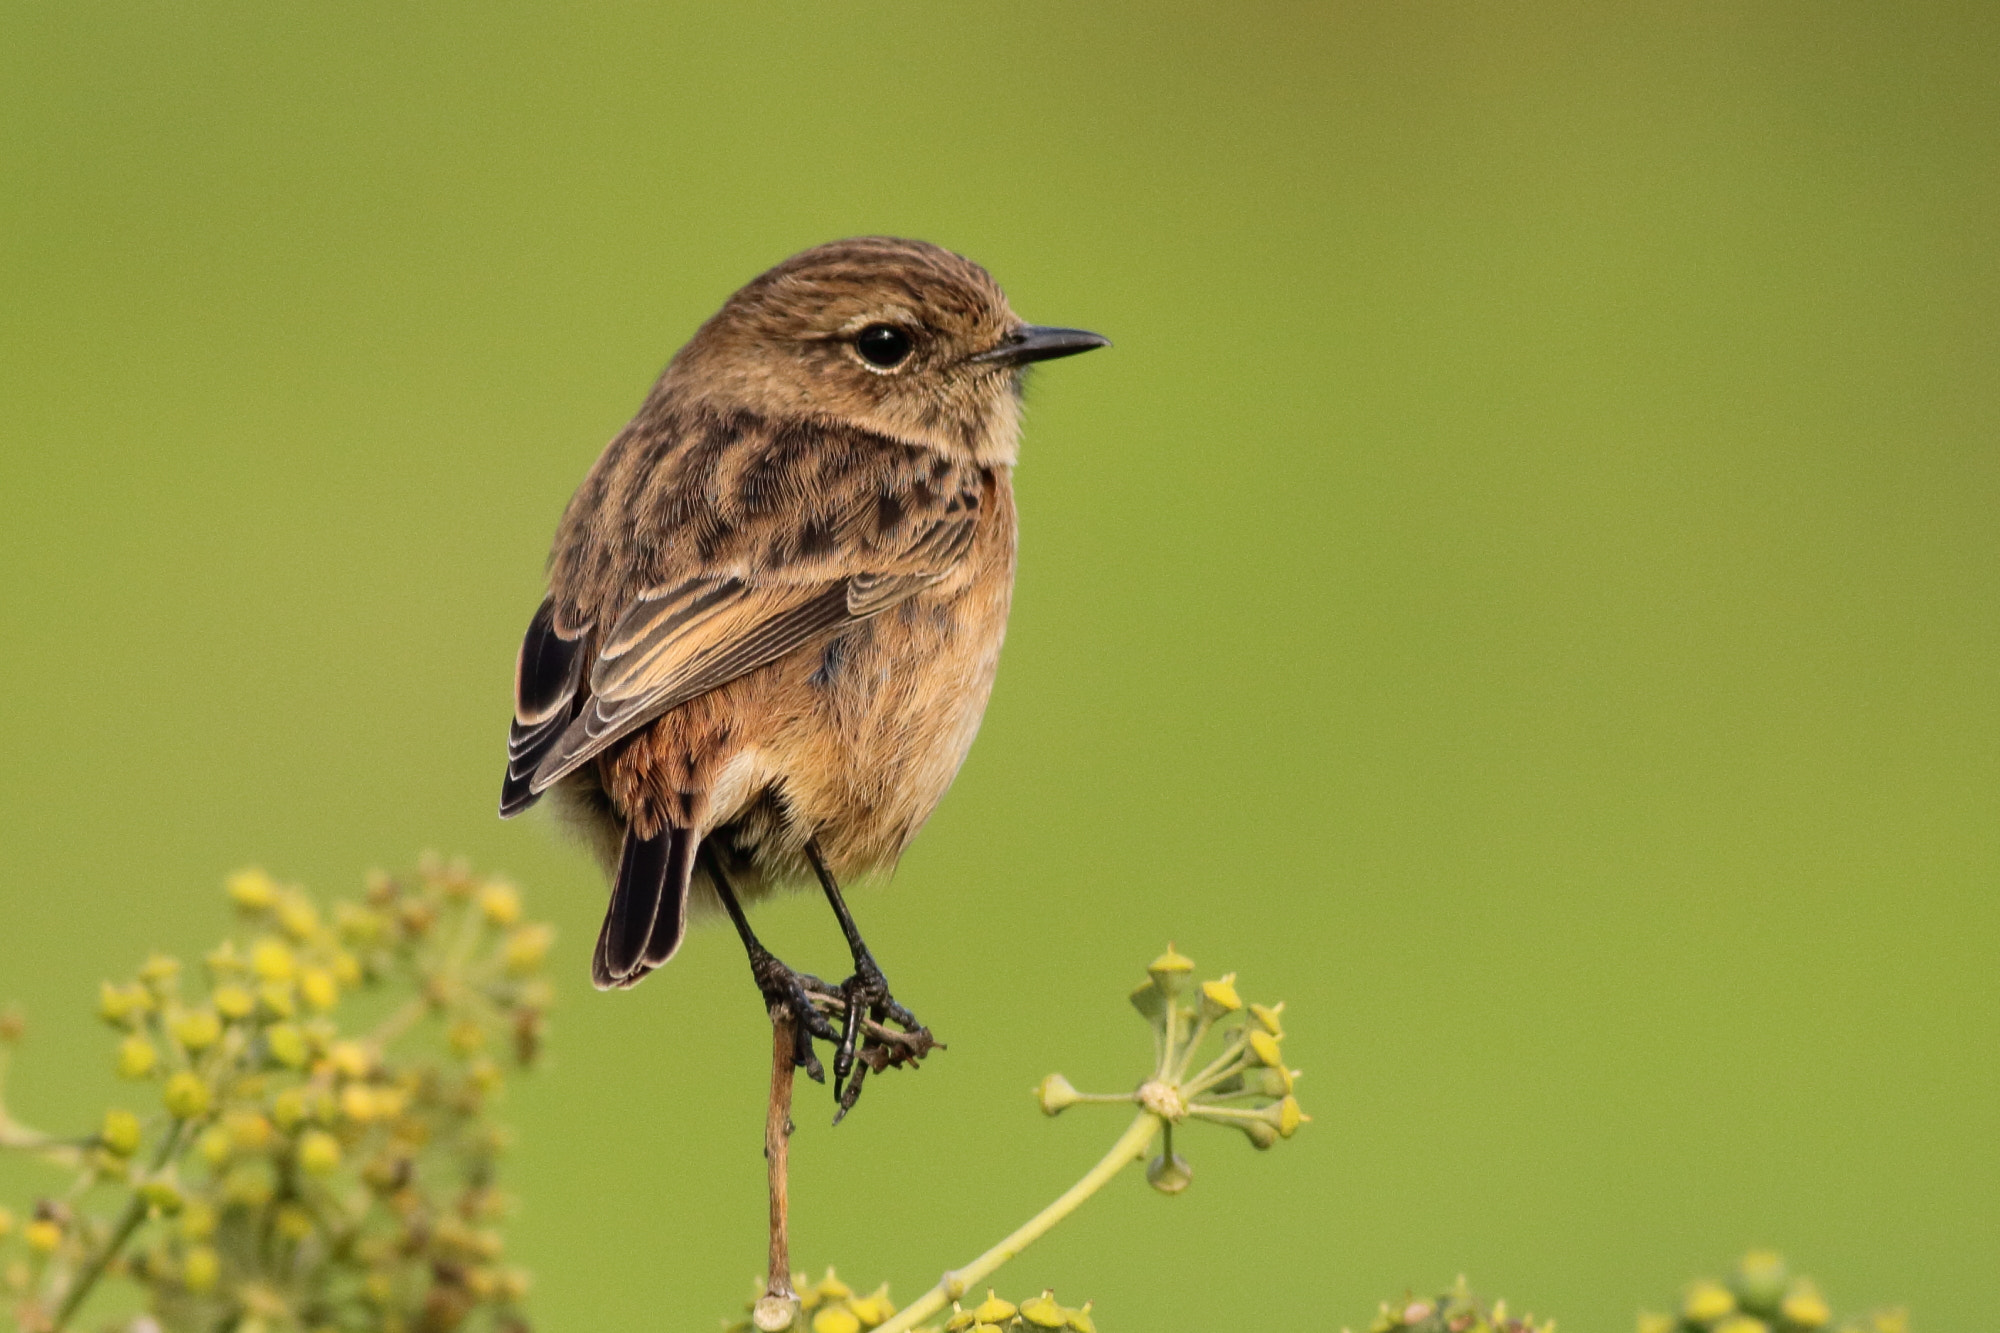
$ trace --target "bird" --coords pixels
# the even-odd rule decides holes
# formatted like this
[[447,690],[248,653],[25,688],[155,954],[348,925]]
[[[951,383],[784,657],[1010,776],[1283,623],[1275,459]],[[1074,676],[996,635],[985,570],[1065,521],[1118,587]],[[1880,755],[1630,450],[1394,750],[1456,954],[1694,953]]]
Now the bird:
[[[974,740],[993,686],[1011,601],[1018,533],[1013,486],[1027,367],[1109,345],[1099,333],[1022,321],[986,268],[927,241],[873,236],[829,242],[790,257],[738,289],[671,359],[632,419],[604,449],[561,515],[547,565],[547,590],[519,645],[500,814],[511,818],[547,796],[603,864],[612,889],[591,962],[598,989],[627,989],[676,955],[692,919],[720,910],[735,926],[774,1024],[790,1017],[796,1066],[824,1082],[812,1041],[834,1043],[834,1092],[844,1115],[859,1091],[857,1033],[871,1019],[930,1035],[894,997],[845,903],[841,882],[889,873],[952,783]],[[774,893],[815,884],[826,894],[854,963],[838,990],[841,1029],[811,1004],[810,988],[833,989],[775,958],[752,931],[745,907]]]

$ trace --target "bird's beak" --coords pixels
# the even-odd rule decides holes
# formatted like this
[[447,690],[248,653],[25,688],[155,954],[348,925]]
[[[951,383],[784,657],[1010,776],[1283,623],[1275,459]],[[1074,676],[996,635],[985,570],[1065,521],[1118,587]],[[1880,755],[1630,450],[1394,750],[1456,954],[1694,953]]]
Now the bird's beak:
[[974,364],[998,364],[1012,366],[1069,356],[1110,345],[1108,339],[1096,333],[1078,329],[1029,325],[1021,325],[994,347],[968,359]]

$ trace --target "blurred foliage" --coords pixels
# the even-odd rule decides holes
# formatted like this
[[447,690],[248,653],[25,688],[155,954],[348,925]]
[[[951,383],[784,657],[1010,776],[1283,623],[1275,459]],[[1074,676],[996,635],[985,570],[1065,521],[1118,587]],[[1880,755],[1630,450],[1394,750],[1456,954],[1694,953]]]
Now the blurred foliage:
[[[1770,1251],[1752,1251],[1743,1257],[1726,1282],[1705,1278],[1687,1284],[1676,1314],[1643,1313],[1637,1320],[1637,1333],[1849,1333],[1910,1333],[1909,1317],[1901,1310],[1878,1311],[1837,1321],[1829,1305],[1812,1279],[1793,1275],[1782,1257]],[[1384,1302],[1368,1333],[1555,1333],[1555,1321],[1537,1321],[1532,1315],[1510,1316],[1504,1299],[1488,1303],[1472,1293],[1462,1275],[1448,1293],[1430,1298],[1407,1296],[1400,1302]]]
[[[520,894],[506,882],[476,878],[462,865],[429,861],[415,875],[371,877],[363,898],[325,909],[305,892],[252,869],[227,881],[241,927],[193,968],[155,954],[130,979],[102,984],[98,1013],[114,1033],[113,1065],[134,1086],[131,1101],[107,1110],[95,1131],[56,1137],[16,1123],[0,1104],[0,1145],[35,1155],[70,1174],[70,1182],[15,1217],[0,1210],[0,1279],[20,1333],[49,1333],[72,1325],[88,1298],[106,1286],[134,1288],[144,1308],[132,1330],[334,1333],[338,1330],[423,1333],[478,1327],[519,1333],[528,1275],[501,1262],[507,1201],[495,1178],[509,1135],[489,1114],[507,1066],[534,1063],[551,991],[540,973],[553,930],[523,918]],[[17,1019],[6,1024],[0,1058],[23,1033]]]
[[1837,1333],[1909,1333],[1909,1319],[1903,1310],[1885,1310],[1847,1317],[1836,1324],[1833,1310],[1813,1279],[1793,1275],[1786,1261],[1773,1251],[1761,1250],[1746,1253],[1726,1281],[1702,1278],[1687,1285],[1675,1314],[1642,1313],[1637,1324],[1638,1333],[1809,1333],[1837,1329]]
[[1537,1321],[1533,1315],[1510,1316],[1505,1300],[1484,1301],[1471,1292],[1465,1278],[1461,1275],[1448,1293],[1429,1298],[1406,1296],[1400,1303],[1383,1302],[1368,1333],[1554,1333],[1555,1321]]

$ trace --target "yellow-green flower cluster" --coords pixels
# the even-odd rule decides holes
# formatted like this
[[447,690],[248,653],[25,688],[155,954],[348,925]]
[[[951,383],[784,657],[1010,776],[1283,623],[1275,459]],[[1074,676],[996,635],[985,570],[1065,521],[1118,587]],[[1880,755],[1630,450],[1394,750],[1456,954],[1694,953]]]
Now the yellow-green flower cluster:
[[[823,1278],[815,1282],[802,1272],[792,1274],[792,1284],[798,1298],[798,1309],[791,1328],[800,1333],[862,1333],[883,1324],[897,1309],[889,1300],[885,1283],[866,1296],[858,1294],[829,1267]],[[754,1320],[748,1317],[726,1329],[724,1333],[758,1333]],[[757,1298],[765,1296],[765,1283],[759,1278],[756,1282]],[[753,1300],[749,1309],[754,1313],[757,1301]]]
[[155,955],[131,979],[103,984],[98,1012],[115,1033],[111,1065],[134,1089],[77,1147],[0,1118],[0,1145],[27,1149],[82,1173],[63,1205],[44,1200],[22,1225],[0,1211],[0,1283],[24,1333],[57,1327],[103,1279],[131,1281],[160,1329],[267,1333],[525,1328],[517,1313],[528,1278],[505,1263],[496,1167],[507,1137],[490,1115],[507,1063],[526,1066],[535,1058],[551,991],[539,968],[553,938],[548,927],[523,921],[518,892],[458,866],[427,861],[414,876],[373,876],[363,897],[326,910],[303,891],[251,869],[226,881],[242,927],[194,968]]
[[1510,1315],[1504,1299],[1488,1303],[1471,1293],[1462,1275],[1448,1292],[1435,1297],[1407,1296],[1399,1302],[1383,1302],[1368,1333],[1554,1333],[1554,1321],[1539,1322],[1531,1315]]
[[[968,1308],[955,1301],[944,1324],[921,1326],[912,1333],[1090,1333],[1096,1333],[1088,1302],[1081,1308],[1067,1308],[1056,1302],[1052,1291],[1046,1291],[1017,1305],[989,1291],[985,1300]],[[800,1272],[792,1276],[800,1307],[791,1329],[797,1333],[865,1333],[889,1320],[897,1312],[883,1284],[867,1295],[858,1295],[829,1268],[816,1283]],[[747,1318],[727,1328],[724,1333],[758,1333],[752,1318]],[[761,1279],[756,1287],[759,1299],[765,1294]]]
[[[1235,973],[1196,983],[1193,963],[1171,946],[1148,967],[1148,980],[1132,992],[1131,1003],[1154,1029],[1155,1068],[1151,1076],[1130,1094],[1082,1094],[1062,1074],[1051,1074],[1036,1088],[1040,1106],[1051,1117],[1078,1103],[1135,1103],[1159,1117],[1165,1128],[1161,1153],[1148,1165],[1148,1180],[1163,1193],[1178,1193],[1191,1183],[1192,1169],[1174,1150],[1174,1128],[1191,1118],[1238,1128],[1260,1150],[1290,1137],[1307,1121],[1294,1092],[1299,1072],[1286,1067],[1282,1049],[1284,1005],[1246,1004],[1237,991]],[[1196,1062],[1212,1042],[1219,1052],[1198,1067]]]
[[1830,1306],[1811,1279],[1793,1275],[1782,1256],[1770,1251],[1752,1251],[1744,1256],[1726,1282],[1703,1278],[1686,1285],[1675,1313],[1645,1313],[1638,1318],[1637,1333],[1908,1333],[1908,1316],[1901,1310],[1880,1311],[1836,1321]]
[[989,1291],[985,1300],[967,1309],[955,1301],[943,1333],[1058,1333],[1061,1329],[1075,1333],[1096,1333],[1089,1301],[1079,1308],[1065,1307],[1055,1300],[1053,1291],[1045,1289],[1040,1295],[1016,1305]]

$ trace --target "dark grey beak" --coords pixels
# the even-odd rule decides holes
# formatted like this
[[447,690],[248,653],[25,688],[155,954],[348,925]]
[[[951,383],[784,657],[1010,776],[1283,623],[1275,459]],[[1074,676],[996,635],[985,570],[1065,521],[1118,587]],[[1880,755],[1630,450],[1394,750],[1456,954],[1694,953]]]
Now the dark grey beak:
[[973,363],[1016,365],[1070,356],[1111,344],[1108,339],[1096,333],[1078,329],[1028,325],[1022,325],[993,349],[968,358]]

